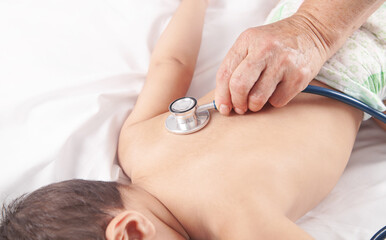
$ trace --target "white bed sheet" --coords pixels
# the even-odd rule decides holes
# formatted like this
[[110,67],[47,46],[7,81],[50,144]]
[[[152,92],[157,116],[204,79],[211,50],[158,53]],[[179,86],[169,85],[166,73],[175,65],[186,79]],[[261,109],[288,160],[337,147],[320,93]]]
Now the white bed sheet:
[[[101,180],[126,180],[116,161],[117,139],[120,127],[132,108],[145,79],[150,54],[158,37],[178,4],[179,0],[65,0],[58,1],[44,0],[0,0],[0,189],[0,201],[8,200],[49,183],[74,178]],[[362,126],[349,164],[341,180],[329,196],[316,208],[297,222],[316,239],[368,239],[381,227],[386,224],[386,174],[386,134],[369,120]],[[261,24],[277,1],[259,0],[213,0],[208,10],[203,37],[203,41],[196,72],[189,94],[198,98],[214,88],[216,71],[227,51],[240,33],[247,28]]]

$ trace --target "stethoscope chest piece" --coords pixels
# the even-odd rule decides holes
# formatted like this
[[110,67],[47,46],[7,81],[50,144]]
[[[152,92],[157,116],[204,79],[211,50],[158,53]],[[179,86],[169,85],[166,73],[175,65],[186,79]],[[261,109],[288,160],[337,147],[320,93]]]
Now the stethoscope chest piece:
[[215,108],[214,103],[212,103],[198,107],[197,106],[197,100],[191,97],[184,97],[176,100],[171,103],[168,110],[172,113],[167,117],[165,124],[167,130],[173,133],[178,134],[189,134],[200,130],[209,122],[210,116],[208,109]]

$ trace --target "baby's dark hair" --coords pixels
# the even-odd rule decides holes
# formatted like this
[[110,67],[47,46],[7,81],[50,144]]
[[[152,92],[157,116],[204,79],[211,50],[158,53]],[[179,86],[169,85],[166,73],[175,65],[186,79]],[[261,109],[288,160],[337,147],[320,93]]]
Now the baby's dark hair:
[[3,203],[2,212],[2,217],[0,221],[0,240],[4,240],[13,239],[22,240],[26,239],[31,240],[56,239],[60,240],[73,239],[80,239],[84,240],[93,239],[105,239],[105,231],[109,222],[112,220],[114,210],[119,210],[124,208],[120,193],[118,188],[120,184],[113,182],[90,181],[84,180],[71,180],[57,183],[43,187],[29,194],[24,195],[18,198],[6,206]]

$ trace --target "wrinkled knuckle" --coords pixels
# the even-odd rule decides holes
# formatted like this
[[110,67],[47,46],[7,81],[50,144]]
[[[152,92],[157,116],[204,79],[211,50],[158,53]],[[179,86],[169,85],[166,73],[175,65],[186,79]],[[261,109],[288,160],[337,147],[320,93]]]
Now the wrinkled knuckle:
[[296,78],[292,79],[292,85],[296,88],[301,87],[303,83],[304,79],[302,76],[298,75]]
[[240,78],[234,77],[236,78],[232,78],[230,82],[229,87],[231,91],[231,92],[242,95],[246,94],[246,93],[248,90],[246,85]]
[[281,56],[282,58],[282,63],[283,63],[292,71],[297,71],[300,65],[299,60],[299,56],[292,51],[294,50],[292,50],[286,49],[288,50],[284,50]]
[[287,67],[292,65],[292,62],[289,55],[287,54],[283,54],[279,57],[281,57],[281,64],[285,66],[287,66]]
[[299,65],[298,58],[300,57],[290,52],[286,51],[282,56],[283,57],[283,61],[288,68],[292,71],[298,71]]
[[283,49],[284,45],[282,42],[274,37],[270,37],[272,38],[270,40],[272,41],[268,41],[266,44],[272,48],[277,49]]
[[299,75],[301,79],[302,83],[301,82],[301,87],[304,87],[305,88],[312,79],[312,77],[313,77],[310,69],[306,68],[301,68],[303,69],[300,69]]
[[266,98],[262,95],[254,95],[254,94],[250,96],[248,102],[248,106],[251,111],[257,111],[261,109],[265,104],[266,102]]
[[300,69],[297,71],[298,79],[299,83],[300,83],[306,80],[308,76],[307,75],[305,72]]
[[305,66],[303,67],[302,67],[298,69],[299,75],[302,79],[306,81],[306,80],[310,80],[312,77],[312,70],[306,66]]
[[216,80],[217,84],[223,84],[227,83],[227,82],[231,75],[231,73],[228,68],[227,70],[225,67],[225,69],[221,69],[217,72],[216,76]]
[[[240,98],[234,99],[232,96],[232,102],[233,108],[234,110],[238,109],[242,111],[243,112],[245,112],[247,109],[247,105],[245,104],[248,104],[244,101],[240,101],[242,100]],[[237,113],[239,113],[238,111]]]
[[275,47],[276,49],[275,44],[270,41],[264,41],[264,43],[260,44],[259,47],[260,51],[265,54],[273,54]]

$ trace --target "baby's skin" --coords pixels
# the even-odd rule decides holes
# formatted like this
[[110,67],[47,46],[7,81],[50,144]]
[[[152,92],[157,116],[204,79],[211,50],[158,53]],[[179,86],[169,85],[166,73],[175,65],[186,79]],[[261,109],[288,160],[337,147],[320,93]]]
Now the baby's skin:
[[[199,132],[188,135],[176,135],[167,131],[164,124],[168,113],[122,128],[119,146],[119,159],[124,171],[132,180],[132,185],[143,189],[162,203],[176,219],[191,239],[261,239],[279,239],[286,233],[286,239],[310,239],[310,237],[293,223],[320,202],[336,184],[346,165],[363,115],[360,111],[334,100],[319,96],[301,93],[285,107],[279,109],[267,106],[261,112],[226,117],[213,110],[209,124]],[[199,105],[212,101],[214,96],[212,91],[199,101]],[[314,80],[311,84],[324,86]]]

